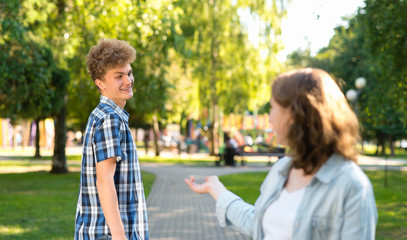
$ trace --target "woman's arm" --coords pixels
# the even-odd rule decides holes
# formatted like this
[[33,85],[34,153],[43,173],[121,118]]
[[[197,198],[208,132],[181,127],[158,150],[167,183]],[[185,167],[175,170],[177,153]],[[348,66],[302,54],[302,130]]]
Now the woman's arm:
[[216,201],[216,207],[217,217],[221,226],[221,227],[230,226],[252,237],[254,229],[253,230],[254,223],[253,219],[254,215],[254,206],[249,204],[245,202],[239,197],[226,189],[226,188],[219,180],[217,176],[207,177],[205,182],[201,184],[196,184],[193,176],[191,176],[190,179],[185,179],[185,182],[190,186],[191,190],[197,193],[202,194],[209,193]]
[[341,239],[358,239],[375,240],[375,231],[377,223],[378,215],[373,192],[371,184],[369,182],[368,186],[354,186],[349,193],[345,203],[344,210],[345,210],[344,219],[344,223],[342,228]]

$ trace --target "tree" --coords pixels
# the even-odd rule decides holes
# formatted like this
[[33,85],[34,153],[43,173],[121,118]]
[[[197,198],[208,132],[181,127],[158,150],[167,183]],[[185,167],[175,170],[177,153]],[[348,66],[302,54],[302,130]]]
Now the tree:
[[401,43],[406,42],[405,30],[400,28],[407,15],[403,10],[406,4],[398,1],[367,1],[365,9],[360,9],[357,16],[350,18],[347,26],[340,26],[335,29],[335,33],[327,47],[321,50],[314,58],[307,56],[301,58],[311,66],[323,68],[333,75],[337,80],[344,92],[354,87],[355,79],[363,76],[367,81],[367,85],[360,93],[358,100],[354,107],[357,112],[361,125],[361,134],[364,140],[376,139],[378,145],[382,146],[382,154],[387,141],[393,151],[394,141],[407,136],[407,129],[404,121],[406,113],[404,109],[403,99],[406,94],[405,86],[406,74],[405,59],[400,57],[406,50],[406,45]]
[[[126,105],[126,109],[130,114],[129,125],[133,126],[151,124],[152,119],[161,120],[165,115],[165,103],[167,99],[167,90],[171,86],[166,80],[165,75],[168,64],[168,53],[170,49],[178,48],[180,39],[176,37],[181,33],[176,21],[180,10],[173,6],[171,1],[139,2],[135,5],[131,2],[113,1],[105,2],[103,7],[93,1],[73,1],[67,7],[67,13],[75,24],[69,23],[68,31],[70,38],[75,39],[72,49],[73,54],[68,62],[69,69],[73,80],[70,85],[69,92],[68,113],[72,123],[84,130],[89,114],[98,103],[98,94],[94,85],[86,71],[85,60],[86,54],[91,46],[96,44],[99,38],[113,38],[124,39],[137,50],[137,59],[132,66],[135,79],[135,96]],[[79,112],[77,106],[87,102]]]
[[53,103],[55,111],[53,113],[55,125],[55,130],[54,151],[52,165],[51,173],[66,173],[68,172],[66,156],[65,147],[66,149],[66,132],[67,102],[67,90],[70,79],[69,73],[66,70],[55,68],[52,74],[52,86],[54,86],[56,94]]
[[407,2],[400,0],[389,0],[381,1],[367,0],[364,10],[360,15],[360,19],[366,26],[365,39],[369,50],[377,65],[374,72],[386,93],[393,98],[394,110],[400,115],[400,121],[407,127],[407,108],[406,104],[407,98],[407,85],[405,84],[407,79],[407,61],[406,57],[407,51],[407,27],[405,23],[407,20]]
[[[24,22],[28,29],[45,43],[52,52],[58,52],[69,47],[69,42],[65,41],[66,37],[66,13],[67,1],[63,0],[59,0],[54,2],[50,2],[45,0],[33,1],[26,0],[23,4],[22,14],[24,18]],[[51,75],[48,89],[53,92],[52,98],[51,111],[46,116],[53,116],[55,127],[54,152],[51,173],[64,173],[68,172],[65,153],[66,137],[66,103],[67,87],[70,80],[69,74],[66,70],[67,54],[66,50],[61,54],[57,54],[51,55],[50,59],[54,64],[50,67]]]
[[371,117],[369,125],[376,133],[377,141],[383,145],[383,154],[385,142],[389,142],[392,156],[394,153],[394,141],[407,137],[407,108],[405,103],[407,99],[407,88],[406,84],[407,76],[407,71],[405,55],[407,52],[407,28],[404,23],[407,21],[407,2],[396,0],[377,1],[369,0],[365,1],[366,5],[358,15],[357,18],[360,23],[366,50],[369,55],[369,62],[372,67],[370,76],[374,85],[366,95],[365,93],[366,105],[363,114]]
[[[1,63],[0,68],[0,77],[1,81],[0,88],[0,111],[3,117],[8,117],[14,120],[18,118],[29,119],[34,119],[38,124],[40,119],[43,119],[51,114],[52,110],[52,100],[56,93],[50,87],[51,72],[53,68],[54,64],[52,57],[52,53],[46,45],[32,33],[25,23],[23,12],[23,7],[20,1],[9,1],[1,4],[2,10],[0,14],[1,27],[0,42],[0,59]],[[40,157],[39,146],[39,127],[37,127],[36,142],[36,157]]]
[[[281,48],[278,38],[280,31],[280,21],[284,14],[283,1],[237,1],[235,2],[215,0],[209,2],[201,1],[180,1],[180,5],[185,13],[181,24],[187,39],[187,47],[192,53],[189,58],[193,71],[193,78],[196,82],[201,109],[209,108],[209,118],[204,120],[209,127],[210,155],[217,154],[217,141],[219,121],[219,113],[224,111],[228,113],[236,111],[242,112],[248,108],[256,109],[270,96],[268,80],[280,69],[274,54]],[[256,37],[260,40],[258,44],[249,42],[248,37],[248,29],[239,15],[243,15],[245,11],[263,27]],[[195,9],[202,9],[200,12]]]

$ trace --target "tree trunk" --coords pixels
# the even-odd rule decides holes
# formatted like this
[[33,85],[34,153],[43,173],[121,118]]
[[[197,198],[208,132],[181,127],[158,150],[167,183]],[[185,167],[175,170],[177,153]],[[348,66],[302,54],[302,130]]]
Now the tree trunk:
[[217,21],[217,12],[218,8],[215,0],[212,1],[213,7],[211,12],[212,24],[213,30],[211,36],[211,50],[210,48],[211,56],[211,69],[210,80],[211,84],[210,93],[210,103],[211,105],[209,110],[211,117],[210,115],[211,122],[209,128],[210,133],[209,134],[209,148],[211,156],[215,156],[218,152],[217,140],[218,138],[218,123],[217,119],[218,113],[218,99],[216,87],[216,84],[218,80],[216,73],[217,73],[219,52],[219,42],[217,34],[217,30],[218,26]]
[[158,143],[159,135],[159,126],[157,116],[154,114],[152,118],[153,120],[153,124],[154,140],[155,152],[155,156],[159,156],[160,155],[160,151]]
[[60,112],[56,114],[54,118],[55,124],[55,132],[54,151],[51,174],[52,173],[59,174],[64,173],[68,173],[68,169],[67,164],[65,148],[66,148],[66,104],[64,104],[61,108]]
[[[385,146],[384,141],[385,141],[383,135],[379,133],[377,136],[377,146],[376,150],[375,155],[380,155],[378,154],[383,155]],[[381,148],[381,154],[380,153],[380,146]]]
[[393,136],[390,136],[389,142],[390,146],[390,150],[391,150],[390,156],[394,157],[395,156],[395,152],[394,143]]
[[37,158],[41,158],[40,151],[40,119],[35,119],[36,124],[36,128],[35,145],[35,156],[33,157]]

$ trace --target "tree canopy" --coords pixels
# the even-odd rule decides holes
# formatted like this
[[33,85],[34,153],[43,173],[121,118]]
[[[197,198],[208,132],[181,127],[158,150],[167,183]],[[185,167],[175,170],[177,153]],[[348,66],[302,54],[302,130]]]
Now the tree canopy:
[[[349,25],[337,27],[329,45],[312,58],[308,50],[294,52],[289,58],[288,67],[280,64],[276,57],[283,44],[280,39],[282,19],[286,12],[287,0],[238,0],[232,1],[212,0],[208,1],[188,0],[141,1],[131,0],[94,1],[88,0],[12,0],[0,2],[0,116],[14,119],[23,118],[63,117],[66,109],[69,128],[84,130],[89,114],[99,101],[99,94],[86,70],[85,61],[88,50],[102,38],[114,38],[126,40],[137,50],[137,59],[132,65],[135,81],[135,96],[127,102],[126,109],[131,115],[130,126],[154,125],[151,119],[156,119],[162,123],[181,122],[187,118],[201,119],[210,128],[211,154],[216,152],[216,137],[219,133],[219,117],[223,114],[243,114],[247,110],[255,113],[263,110],[270,97],[270,80],[286,68],[305,66],[311,66],[323,68],[332,74],[345,92],[354,87],[355,78],[362,77],[367,79],[367,85],[358,97],[358,114],[363,127],[364,138],[377,138],[380,134],[393,139],[405,137],[407,122],[407,78],[406,56],[407,52],[407,2],[399,0],[366,0],[366,6],[360,9],[355,17],[349,18]],[[250,22],[256,23],[258,32],[252,31]],[[59,118],[62,128],[66,125]]]
[[406,89],[407,77],[407,68],[405,56],[407,49],[407,28],[404,23],[407,19],[407,3],[397,0],[381,1],[367,0],[365,7],[360,9],[357,15],[349,19],[347,26],[340,26],[335,29],[335,33],[328,46],[320,50],[316,57],[311,57],[307,51],[299,51],[291,55],[289,59],[293,64],[302,65],[308,65],[325,69],[335,77],[345,93],[350,89],[355,89],[355,80],[360,77],[364,77],[367,81],[366,87],[360,90],[357,103],[352,103],[358,115],[362,129],[362,138],[367,139],[376,139],[381,146],[386,140],[392,144],[395,140],[407,137],[406,104],[405,104],[407,93]]

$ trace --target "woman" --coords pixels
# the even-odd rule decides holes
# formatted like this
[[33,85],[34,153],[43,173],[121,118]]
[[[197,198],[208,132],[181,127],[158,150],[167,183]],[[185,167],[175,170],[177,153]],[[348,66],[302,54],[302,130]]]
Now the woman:
[[209,193],[216,201],[217,216],[221,226],[232,226],[256,240],[283,239],[374,239],[377,220],[377,211],[372,186],[368,178],[356,164],[357,153],[355,149],[358,133],[358,122],[339,88],[331,77],[324,70],[308,68],[292,71],[277,77],[272,86],[270,121],[277,136],[277,142],[290,147],[289,156],[275,163],[261,186],[261,193],[254,206],[246,203],[239,197],[228,191],[216,176],[208,177],[204,183],[196,184],[193,177],[184,180],[195,193]]

